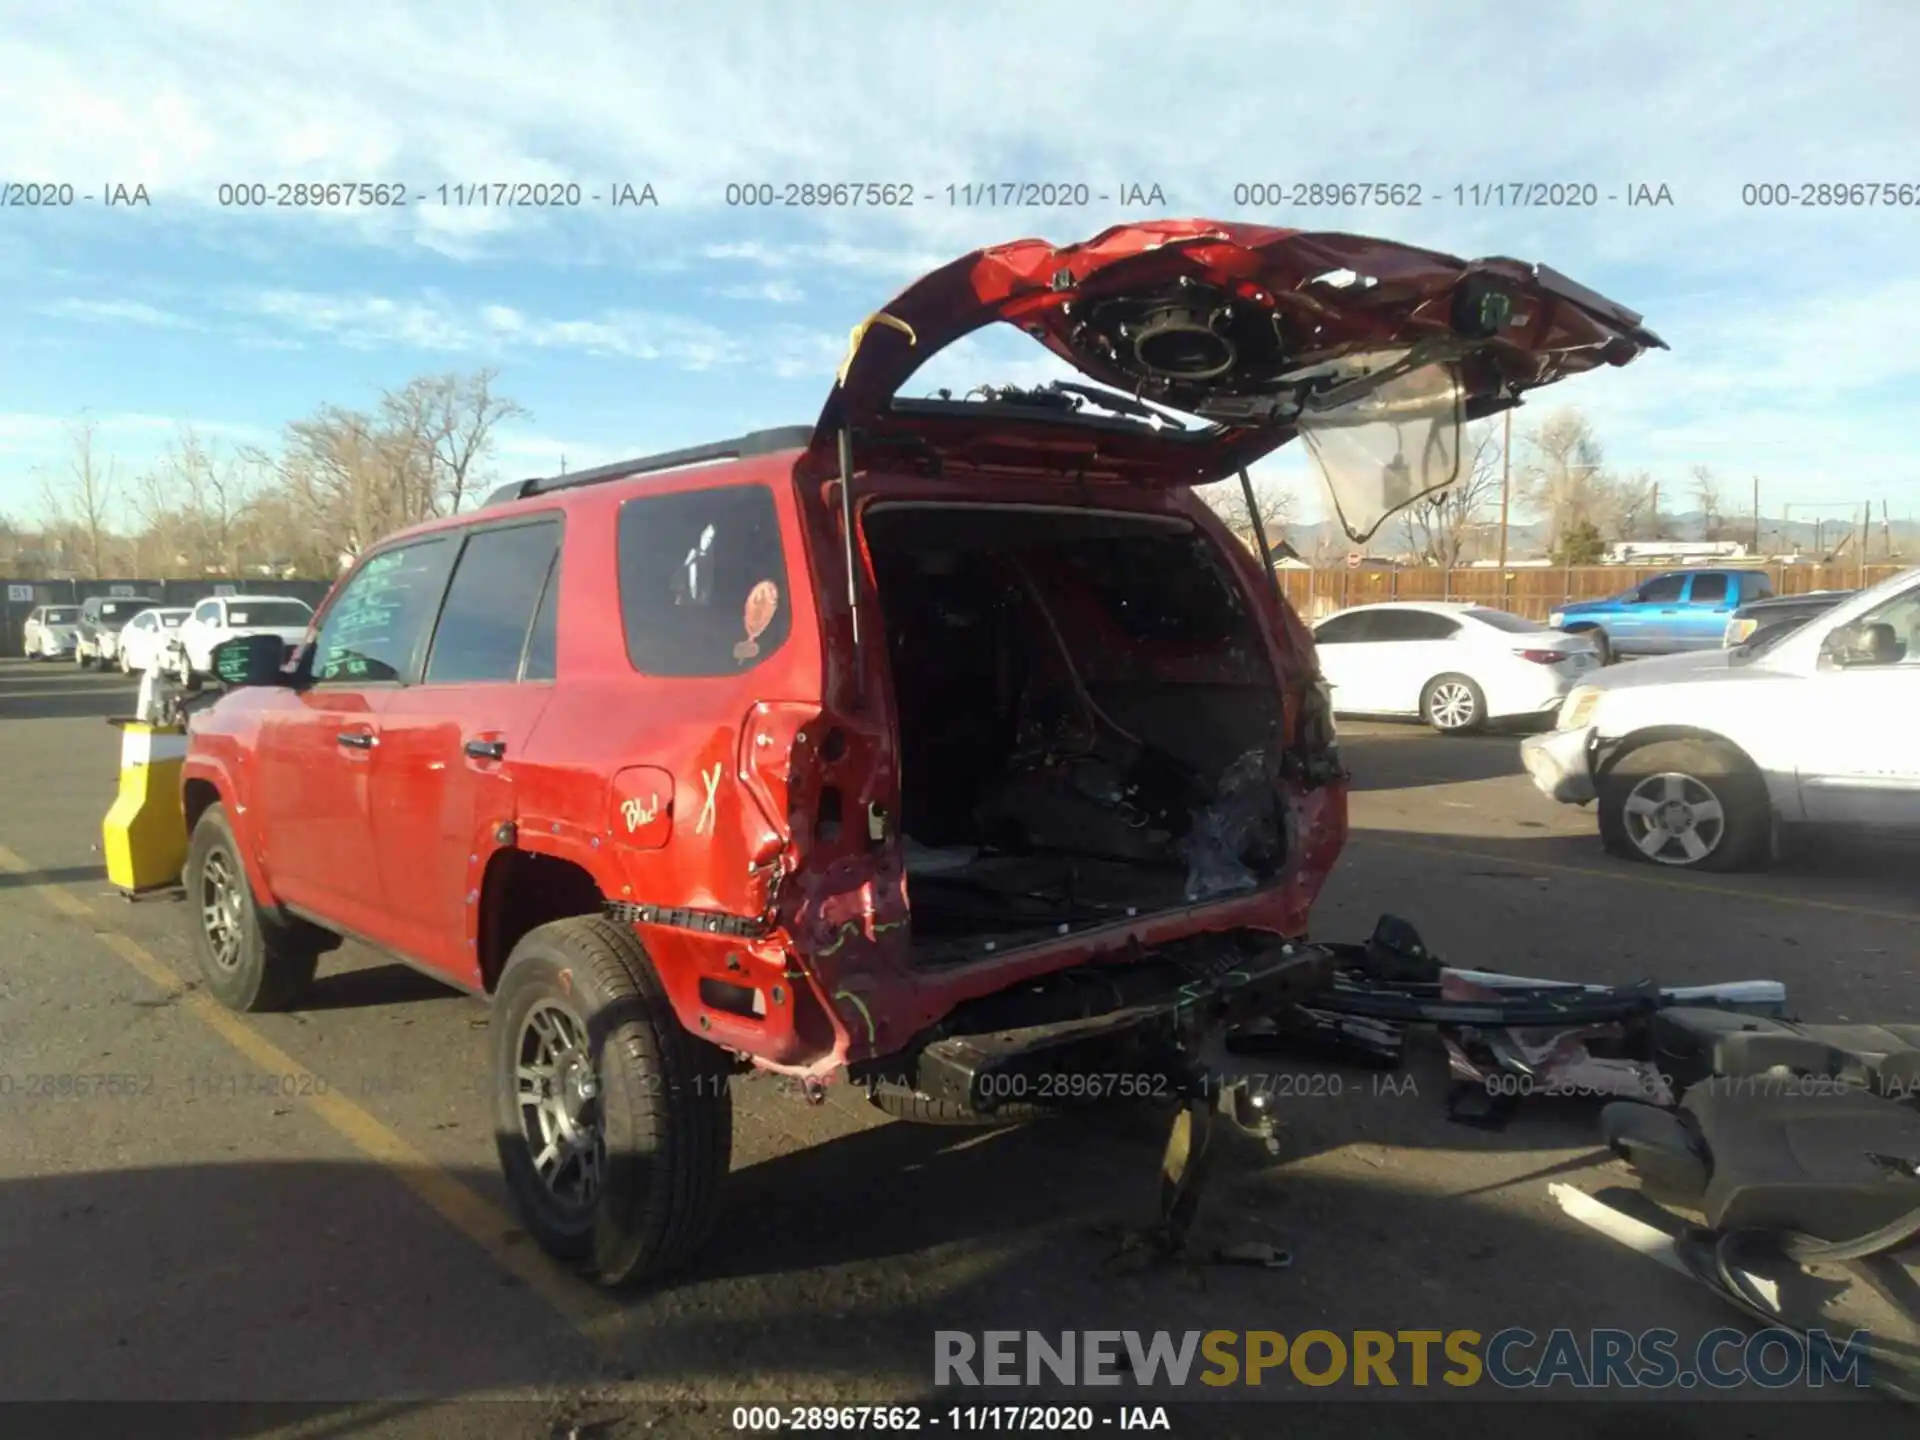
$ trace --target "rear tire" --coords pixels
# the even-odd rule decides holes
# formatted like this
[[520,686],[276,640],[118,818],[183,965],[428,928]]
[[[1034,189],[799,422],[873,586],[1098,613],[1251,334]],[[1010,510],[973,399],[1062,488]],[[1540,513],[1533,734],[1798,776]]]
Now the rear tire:
[[1471,734],[1483,729],[1487,721],[1487,703],[1483,690],[1469,677],[1459,674],[1445,674],[1430,680],[1421,694],[1421,716],[1431,728],[1442,734]]
[[284,922],[263,911],[253,895],[224,806],[215,802],[201,814],[192,832],[183,878],[187,899],[196,914],[192,947],[207,991],[231,1010],[246,1013],[291,1009],[308,990],[329,937],[301,921]]
[[536,927],[513,948],[494,996],[492,1030],[496,1144],[509,1190],[530,1233],[554,1257],[583,1263],[603,1285],[615,1286],[661,1275],[687,1263],[710,1235],[732,1157],[731,1063],[724,1052],[683,1029],[644,947],[630,931],[600,916],[576,916]]
[[1605,667],[1613,663],[1615,658],[1609,638],[1603,630],[1596,628],[1584,632],[1594,649],[1599,667]]
[[1675,740],[1646,744],[1617,757],[1598,779],[1597,792],[1599,826],[1604,849],[1618,856],[1680,869],[1720,872],[1759,868],[1772,848],[1772,809],[1763,779],[1744,756],[1723,741]]

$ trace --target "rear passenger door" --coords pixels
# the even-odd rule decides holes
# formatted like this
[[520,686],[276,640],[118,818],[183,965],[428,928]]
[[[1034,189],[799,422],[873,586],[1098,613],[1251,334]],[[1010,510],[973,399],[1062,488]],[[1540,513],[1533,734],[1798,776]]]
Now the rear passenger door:
[[1462,624],[1451,616],[1411,609],[1377,611],[1370,635],[1380,699],[1376,708],[1382,713],[1418,714],[1426,682],[1440,674],[1457,669],[1463,660],[1455,641]]
[[1738,601],[1739,590],[1734,577],[1724,572],[1695,573],[1690,579],[1687,598],[1680,616],[1674,626],[1675,648],[1694,650],[1718,647],[1723,639],[1727,622]]
[[394,948],[464,986],[478,989],[477,935],[478,903],[487,862],[500,846],[499,828],[516,820],[515,764],[552,693],[562,524],[556,513],[474,528],[464,535],[418,681],[389,695],[381,714],[381,761],[373,785],[373,834]]

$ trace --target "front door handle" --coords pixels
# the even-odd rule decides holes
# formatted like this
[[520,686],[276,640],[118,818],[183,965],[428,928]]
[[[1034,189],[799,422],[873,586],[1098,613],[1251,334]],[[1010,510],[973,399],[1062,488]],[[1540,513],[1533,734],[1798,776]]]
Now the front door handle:
[[467,756],[477,759],[498,761],[503,758],[506,751],[505,742],[500,740],[476,740],[465,741],[464,749]]
[[344,746],[360,749],[372,749],[377,743],[377,737],[372,731],[340,731],[336,737],[338,743]]

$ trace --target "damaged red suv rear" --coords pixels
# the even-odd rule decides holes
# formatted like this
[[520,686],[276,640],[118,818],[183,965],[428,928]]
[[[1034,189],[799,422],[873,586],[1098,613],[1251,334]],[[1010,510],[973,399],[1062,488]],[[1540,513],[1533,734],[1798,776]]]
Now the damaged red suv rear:
[[[1326,956],[1306,939],[1310,908],[1345,839],[1345,783],[1309,638],[1254,554],[1193,494],[1304,438],[1352,535],[1456,478],[1461,424],[1517,403],[1523,391],[1660,345],[1634,314],[1541,267],[1505,259],[1470,261],[1381,241],[1194,220],[1120,226],[1076,247],[1027,240],[970,254],[920,280],[859,328],[817,424],[505,487],[478,510],[387,538],[342,579],[295,659],[194,714],[185,777],[197,946],[210,990],[238,1008],[294,1003],[323,949],[348,934],[493,1000],[497,1128],[506,1174],[533,1234],[612,1284],[683,1262],[705,1237],[730,1160],[731,1075],[758,1066],[816,1088],[847,1077],[903,1118],[967,1122],[1073,1099],[1205,1094],[1221,1035],[1279,1013],[1326,978]],[[1082,379],[914,398],[900,392],[929,356],[993,321],[1024,329]]]

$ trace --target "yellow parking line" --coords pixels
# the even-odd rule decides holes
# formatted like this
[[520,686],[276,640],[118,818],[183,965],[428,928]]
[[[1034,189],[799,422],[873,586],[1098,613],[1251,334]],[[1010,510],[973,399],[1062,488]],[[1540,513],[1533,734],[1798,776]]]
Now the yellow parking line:
[[[513,1219],[360,1106],[336,1092],[241,1017],[202,992],[190,988],[175,971],[125,933],[110,930],[96,933],[100,942],[268,1075],[300,1077],[297,1092],[303,1104],[363,1155],[396,1177],[441,1217],[487,1253],[494,1262],[541,1297],[599,1352],[623,1320],[624,1310],[608,1296],[559,1267],[531,1244],[514,1245],[509,1237],[520,1232]],[[57,912],[78,920],[96,921],[98,912],[67,891],[47,882],[25,886]],[[5,846],[0,846],[0,869],[30,875],[34,868]]]
[[1469,858],[1504,865],[1521,871],[1542,871],[1607,879],[1720,897],[1752,900],[1783,906],[1804,908],[1909,924],[1920,922],[1920,912],[1900,912],[1836,901],[1829,901],[1718,885],[1664,875],[1635,868],[1606,869],[1519,858],[1466,848],[1387,839],[1366,831],[1350,829],[1349,838],[1365,844],[1451,858]]

